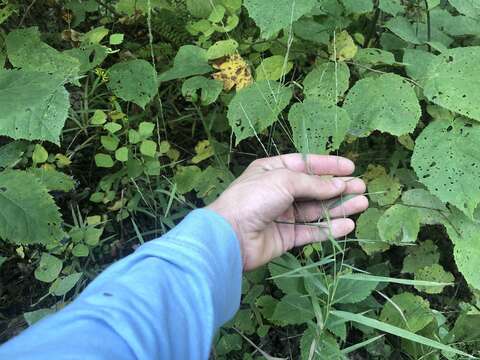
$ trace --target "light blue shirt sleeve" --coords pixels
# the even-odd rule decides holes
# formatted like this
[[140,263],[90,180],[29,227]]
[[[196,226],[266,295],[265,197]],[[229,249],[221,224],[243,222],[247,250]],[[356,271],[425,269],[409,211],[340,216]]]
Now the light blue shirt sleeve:
[[200,209],[192,212],[176,227],[162,237],[144,244],[132,254],[110,266],[92,282],[74,302],[61,311],[42,320],[0,347],[0,359],[83,359],[113,359],[118,360],[129,359],[208,359],[214,334],[219,327],[233,317],[239,306],[241,290],[242,263],[238,241],[230,224],[218,214],[206,209]]

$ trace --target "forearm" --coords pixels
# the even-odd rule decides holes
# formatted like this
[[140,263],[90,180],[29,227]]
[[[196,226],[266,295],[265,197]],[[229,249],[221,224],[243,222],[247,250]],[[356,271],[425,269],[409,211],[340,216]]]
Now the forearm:
[[241,260],[238,242],[230,225],[218,215],[208,210],[197,210],[191,214],[177,227],[161,238],[145,244],[133,254],[110,267],[88,286],[76,301],[61,312],[42,321],[0,348],[0,357],[8,356],[25,359],[59,358],[64,354],[78,354],[79,358],[149,359],[153,358],[178,359],[207,359],[215,330],[234,315],[239,305],[241,281]]

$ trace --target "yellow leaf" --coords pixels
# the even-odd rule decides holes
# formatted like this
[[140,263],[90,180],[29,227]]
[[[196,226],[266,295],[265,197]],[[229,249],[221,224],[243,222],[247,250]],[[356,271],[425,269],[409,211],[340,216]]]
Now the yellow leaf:
[[354,58],[358,50],[358,48],[353,39],[347,31],[343,31],[335,36],[335,40],[330,44],[329,48],[332,60],[344,61]]
[[196,156],[192,158],[192,163],[197,164],[207,159],[212,156],[213,156],[214,152],[213,148],[210,143],[209,140],[205,140],[201,141],[196,145],[195,150],[197,155]]
[[363,175],[363,179],[366,184],[376,178],[387,175],[387,172],[385,168],[379,165],[377,165],[369,164],[366,171]]
[[62,154],[59,153],[55,155],[57,167],[58,166],[60,168],[68,167],[72,162],[68,157]]
[[253,81],[250,69],[248,65],[244,59],[240,55],[237,54],[230,56],[223,62],[218,63],[213,65],[214,69],[221,70],[213,75],[213,78],[223,82],[225,91],[229,91],[235,87],[238,91],[252,84]]

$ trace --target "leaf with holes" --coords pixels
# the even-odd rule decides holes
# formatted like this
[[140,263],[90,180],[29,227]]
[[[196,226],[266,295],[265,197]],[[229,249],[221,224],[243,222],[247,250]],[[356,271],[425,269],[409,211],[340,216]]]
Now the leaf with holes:
[[401,194],[402,186],[399,180],[389,175],[385,174],[386,175],[379,176],[368,182],[368,190],[369,194],[371,200],[377,203],[381,206],[390,205],[394,203],[398,198]]
[[424,93],[429,100],[447,109],[466,116],[472,119],[480,121],[480,108],[477,101],[480,94],[480,73],[478,70],[478,65],[480,61],[480,47],[467,47],[461,48],[449,49],[437,57],[435,61],[431,63],[425,84]]
[[407,255],[404,259],[403,264],[402,273],[415,273],[419,269],[438,263],[440,258],[440,254],[437,247],[432,240],[427,240],[417,245],[408,247],[406,250]]
[[380,238],[384,241],[393,244],[412,243],[416,241],[418,233],[420,229],[420,216],[417,210],[400,204],[396,204],[387,210],[385,212],[381,217],[377,225],[378,227]]
[[236,144],[245,139],[252,136],[256,136],[275,122],[281,112],[289,103],[292,96],[292,90],[276,82],[268,81],[259,81],[248,87],[237,92],[229,105],[227,117],[236,137]]
[[358,49],[357,53],[353,59],[356,63],[372,65],[380,65],[384,64],[387,65],[392,65],[396,63],[395,58],[393,53],[381,49],[373,48],[366,48],[364,49]]
[[64,234],[61,227],[62,220],[59,211],[52,198],[49,194],[45,186],[39,181],[35,175],[26,172],[15,170],[8,170],[0,173],[0,239],[17,244],[32,244],[36,243],[45,244],[49,244],[61,240]]
[[[433,264],[419,269],[415,272],[414,277],[415,280],[424,281],[428,281],[437,282],[443,284],[451,284],[455,280],[453,275],[449,272],[445,271],[441,265],[437,264]],[[424,292],[428,294],[440,294],[447,285],[429,286],[415,285],[415,288],[419,291]]]
[[117,63],[110,68],[108,72],[110,79],[107,86],[112,90],[114,94],[124,100],[133,102],[143,108],[149,103],[156,94],[158,90],[157,83],[157,75],[155,70],[151,64],[144,60],[133,60],[125,62]]
[[327,102],[338,103],[348,89],[349,87],[350,72],[348,67],[343,61],[336,64],[333,62],[328,62],[316,66],[312,71],[308,73],[303,82],[304,89],[304,93],[307,98],[317,98]]
[[426,127],[417,139],[415,148],[412,158],[412,165],[420,181],[428,188],[430,192],[442,201],[451,203],[471,217],[475,209],[480,202],[480,187],[478,181],[480,174],[480,149],[477,145],[477,140],[480,136],[480,124],[457,118],[455,121],[441,120],[434,121]]
[[58,276],[62,270],[63,264],[61,260],[54,256],[47,253],[42,253],[39,264],[35,270],[34,274],[36,279],[40,281],[49,283],[54,281]]
[[317,0],[297,0],[293,2],[289,0],[263,1],[265,0],[245,0],[244,5],[247,9],[250,17],[254,20],[256,24],[261,30],[261,34],[262,38],[267,39],[272,37],[281,30],[288,27],[294,22],[304,15],[309,13],[317,4]]
[[310,153],[321,154],[325,154],[338,149],[345,138],[351,122],[349,115],[345,110],[333,104],[326,103],[313,98],[305,100],[303,103],[297,103],[292,106],[288,116],[289,121],[293,131],[293,141],[297,150],[302,153],[306,154]]
[[58,144],[60,135],[67,117],[70,105],[69,96],[63,85],[63,79],[51,74],[20,70],[2,70],[0,74],[0,108],[4,110],[0,114],[0,135],[7,136],[14,139],[45,140]]
[[32,168],[27,170],[27,172],[32,174],[50,191],[62,191],[67,192],[73,190],[75,186],[75,183],[71,177],[61,172],[55,170],[39,168]]
[[389,73],[374,77],[365,78],[357,82],[349,92],[344,103],[344,107],[349,113],[352,119],[351,133],[356,136],[368,136],[372,131],[377,130],[398,136],[414,132],[421,115],[421,109],[417,97],[413,88],[404,78],[398,75]]
[[478,0],[449,0],[449,1],[453,7],[454,6],[460,13],[472,18],[476,19],[480,19],[480,1]]
[[198,100],[198,90],[200,90],[200,100],[202,105],[206,106],[211,104],[215,102],[223,89],[223,85],[221,81],[206,78],[202,76],[196,76],[186,80],[183,84],[181,90],[184,97],[190,101],[195,102]]

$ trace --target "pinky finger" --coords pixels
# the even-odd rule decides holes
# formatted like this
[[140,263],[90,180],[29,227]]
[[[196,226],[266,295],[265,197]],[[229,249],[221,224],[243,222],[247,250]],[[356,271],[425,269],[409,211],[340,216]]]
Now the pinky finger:
[[354,230],[355,226],[354,221],[348,218],[343,218],[341,219],[335,219],[328,222],[322,222],[317,224],[305,225],[297,225],[295,229],[295,247],[302,246],[315,242],[324,241],[330,238],[340,238],[346,236]]

